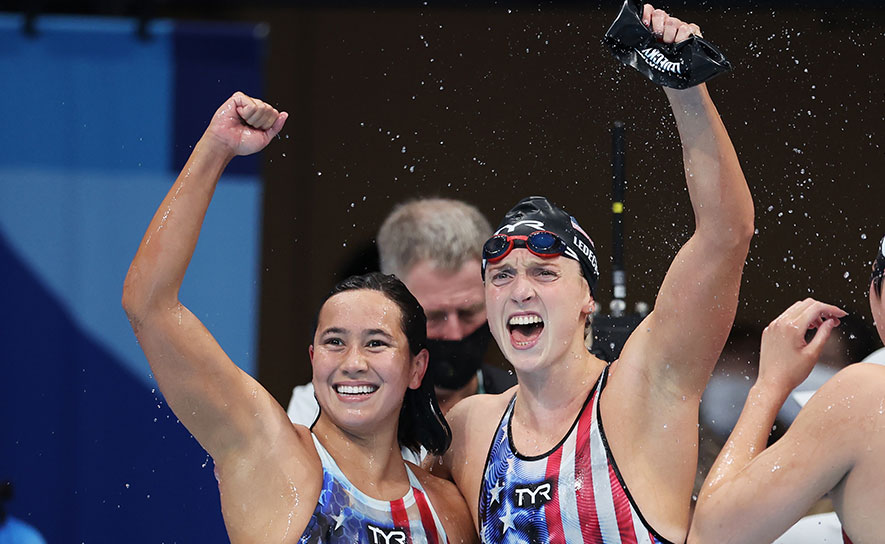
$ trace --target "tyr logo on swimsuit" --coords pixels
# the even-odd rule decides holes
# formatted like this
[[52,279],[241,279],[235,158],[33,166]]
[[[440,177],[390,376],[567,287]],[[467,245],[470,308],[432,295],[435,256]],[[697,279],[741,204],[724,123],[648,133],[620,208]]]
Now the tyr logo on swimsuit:
[[551,500],[551,495],[552,487],[550,482],[541,482],[543,483],[522,487],[515,487],[514,490],[516,498],[516,503],[517,507],[522,507],[527,503],[531,506],[535,506],[539,504],[544,504]]
[[367,527],[371,534],[373,544],[407,544],[406,535],[404,531],[395,529],[391,530],[386,530],[367,523]]

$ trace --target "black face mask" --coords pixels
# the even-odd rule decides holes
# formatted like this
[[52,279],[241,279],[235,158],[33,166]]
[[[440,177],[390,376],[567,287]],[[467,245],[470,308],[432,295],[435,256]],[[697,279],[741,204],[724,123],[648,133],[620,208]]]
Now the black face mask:
[[459,341],[427,339],[426,346],[429,353],[429,359],[427,375],[431,379],[434,386],[444,389],[455,390],[462,388],[474,377],[482,362],[492,337],[487,321],[475,331]]

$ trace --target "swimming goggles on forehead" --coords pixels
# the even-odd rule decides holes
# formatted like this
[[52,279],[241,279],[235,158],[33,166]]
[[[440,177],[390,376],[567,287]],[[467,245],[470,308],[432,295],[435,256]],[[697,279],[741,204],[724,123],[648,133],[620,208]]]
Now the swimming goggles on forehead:
[[515,248],[526,248],[534,255],[545,258],[551,258],[561,255],[566,249],[566,244],[560,237],[549,231],[539,230],[526,235],[515,235],[497,234],[488,239],[483,246],[482,255],[485,260],[490,263],[498,262],[508,255]]

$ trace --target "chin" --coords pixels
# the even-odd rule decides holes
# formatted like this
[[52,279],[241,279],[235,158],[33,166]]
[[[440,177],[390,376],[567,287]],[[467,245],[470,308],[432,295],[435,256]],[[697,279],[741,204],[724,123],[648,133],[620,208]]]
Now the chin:
[[505,356],[508,360],[518,372],[530,372],[544,365],[546,359],[546,353],[541,346],[536,345],[532,349],[526,350],[518,350],[509,345],[505,352]]

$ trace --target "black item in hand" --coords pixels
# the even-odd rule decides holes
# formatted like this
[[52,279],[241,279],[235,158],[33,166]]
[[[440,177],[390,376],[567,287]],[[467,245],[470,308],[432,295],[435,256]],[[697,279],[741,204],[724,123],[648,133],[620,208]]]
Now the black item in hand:
[[620,13],[605,35],[603,41],[610,49],[615,57],[626,65],[632,66],[656,84],[679,89],[684,89],[703,83],[716,76],[732,69],[732,65],[716,47],[695,34],[680,42],[671,44],[661,43],[649,28],[644,25],[641,19],[640,4],[634,0],[625,0]]

